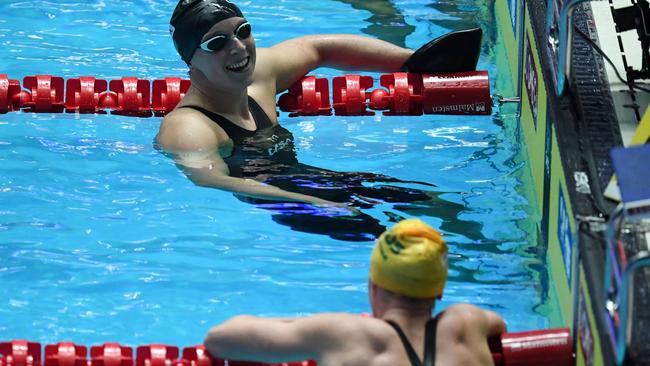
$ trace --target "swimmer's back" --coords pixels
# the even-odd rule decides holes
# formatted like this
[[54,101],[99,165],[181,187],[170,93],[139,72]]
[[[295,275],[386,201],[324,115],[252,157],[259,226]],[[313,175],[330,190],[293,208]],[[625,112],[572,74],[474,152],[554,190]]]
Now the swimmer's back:
[[[234,318],[210,331],[204,343],[213,354],[244,357],[252,348],[257,355],[272,354],[281,358],[283,354],[292,359],[315,359],[319,366],[411,366],[407,353],[396,331],[385,320],[349,314],[333,313],[326,313],[303,318],[283,320],[242,316]],[[486,339],[493,334],[499,334],[505,330],[505,326],[497,314],[466,304],[449,306],[438,321],[435,349],[436,349],[435,366],[490,366],[494,365]],[[406,323],[402,322],[402,327],[421,360],[424,353],[425,324],[411,325],[410,329],[406,329]],[[246,340],[239,340],[237,334],[246,335]],[[233,346],[245,342],[246,347]],[[273,334],[271,339],[263,335]],[[218,334],[228,334],[223,338]],[[277,360],[265,360],[273,362]]]
[[[438,321],[435,342],[435,366],[494,366],[493,360],[486,340],[490,334],[498,334],[505,330],[504,324],[496,314],[468,304],[452,305],[442,313]],[[343,334],[349,332],[347,336],[342,334],[341,338],[348,338],[348,344],[345,351],[340,353],[340,358],[335,354],[325,357],[319,362],[319,366],[338,365],[365,365],[380,366],[385,365],[398,366],[417,366],[411,364],[407,353],[397,333],[388,323],[383,320],[373,318],[351,317],[348,322],[341,319],[336,320],[337,326],[341,326]],[[411,332],[405,331],[409,335],[409,339],[421,361],[425,353],[424,334],[425,325],[421,323],[420,327]]]

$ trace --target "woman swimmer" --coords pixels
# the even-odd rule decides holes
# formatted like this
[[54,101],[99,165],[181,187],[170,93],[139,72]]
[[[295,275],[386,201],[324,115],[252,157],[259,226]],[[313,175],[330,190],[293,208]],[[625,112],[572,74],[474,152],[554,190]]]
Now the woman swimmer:
[[[394,178],[367,173],[340,173],[300,164],[297,160],[291,133],[277,123],[276,96],[312,69],[324,66],[348,70],[358,69],[383,72],[397,71],[404,66],[413,70],[426,67],[426,50],[416,52],[379,40],[358,36],[338,34],[300,37],[283,42],[269,48],[256,48],[250,24],[236,5],[226,0],[180,0],[170,20],[170,31],[177,51],[189,67],[191,87],[177,107],[163,119],[157,138],[158,146],[171,155],[192,181],[198,185],[218,188],[233,192],[240,198],[262,204],[276,213],[274,220],[300,231],[326,234],[342,240],[369,240],[385,230],[378,220],[359,212],[355,207],[369,207],[374,200],[396,203],[430,201],[435,193],[384,185],[368,188],[363,182],[400,182]],[[464,206],[438,200],[435,205],[448,211],[447,221],[454,221]],[[330,207],[325,212],[317,207]]]

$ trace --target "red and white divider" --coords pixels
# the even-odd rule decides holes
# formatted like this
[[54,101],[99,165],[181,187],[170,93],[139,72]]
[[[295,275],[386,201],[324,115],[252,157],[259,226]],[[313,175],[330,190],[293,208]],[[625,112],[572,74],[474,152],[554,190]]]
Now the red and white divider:
[[316,366],[315,361],[301,361],[270,364],[258,362],[227,360],[211,357],[202,345],[184,348],[179,359],[179,348],[174,346],[156,344],[137,347],[134,359],[133,348],[115,343],[108,343],[90,347],[90,354],[87,347],[69,342],[63,342],[45,346],[43,360],[41,360],[41,344],[22,340],[15,340],[10,342],[0,342],[0,366]]
[[414,116],[428,114],[490,115],[492,109],[488,71],[473,71],[460,73],[436,75],[401,73],[385,74],[380,76],[380,85],[384,88],[372,89],[374,81],[371,76],[350,75],[340,76],[332,78],[332,104],[330,105],[328,84],[327,79],[307,76],[289,88],[288,92],[280,97],[278,104],[281,110],[291,112],[290,116],[305,115],[330,115],[333,107],[335,115],[370,115],[375,114],[367,109],[385,111],[383,115],[409,115]]
[[[290,116],[319,115],[332,115],[332,108],[335,115],[373,115],[370,110],[383,110],[385,115],[460,114],[490,114],[492,105],[488,73],[484,71],[437,75],[426,75],[402,73],[385,74],[380,76],[381,88],[371,90],[374,80],[371,76],[349,75],[332,78],[332,102],[330,102],[329,79],[306,76],[295,83],[279,99],[278,105],[282,111],[290,112]],[[19,80],[10,79],[6,74],[0,74],[0,113],[15,111],[55,113],[105,113],[109,111],[113,114],[144,117],[162,116],[174,109],[186,93],[191,84],[190,80],[172,77],[151,81],[134,77],[124,77],[118,80],[105,80],[87,76],[65,80],[61,77],[46,75],[26,76],[21,87]]]
[[175,77],[170,77],[158,80],[151,81],[132,77],[124,77],[118,80],[107,81],[90,76],[85,76],[65,80],[60,77],[48,75],[27,76],[23,80],[23,89],[18,80],[9,79],[6,74],[0,74],[0,113],[23,110],[27,112],[35,112],[58,113],[65,111],[69,113],[104,113],[109,110],[114,114],[144,117],[149,117],[154,114],[160,116],[169,112],[175,107],[190,87],[190,81]]
[[[226,360],[212,357],[202,345],[184,348],[179,355],[179,347],[157,344],[137,347],[134,359],[133,348],[115,343],[106,343],[102,345],[90,347],[90,351],[84,346],[68,342],[62,342],[45,346],[43,361],[41,361],[41,344],[22,340],[15,340],[8,342],[0,342],[0,366],[317,366],[313,360],[269,364],[260,362]],[[563,328],[514,333],[507,333],[488,341],[496,366],[574,366],[573,342],[569,329]]]
[[501,334],[500,337],[490,339],[488,343],[496,366],[575,366],[575,356],[573,350],[573,342],[570,330],[567,328],[558,328],[554,329],[538,330],[522,332]]

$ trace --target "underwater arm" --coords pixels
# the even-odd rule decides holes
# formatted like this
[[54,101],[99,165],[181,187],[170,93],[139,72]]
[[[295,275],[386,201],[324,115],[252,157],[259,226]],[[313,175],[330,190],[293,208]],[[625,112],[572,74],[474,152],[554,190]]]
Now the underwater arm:
[[338,206],[339,204],[315,197],[288,191],[279,188],[272,185],[265,184],[252,179],[234,177],[228,176],[228,169],[223,159],[216,154],[211,154],[211,156],[197,159],[191,157],[195,152],[176,154],[178,156],[175,160],[178,166],[181,167],[190,180],[199,186],[216,188],[253,198],[277,201],[305,202],[320,205],[334,205]]
[[250,197],[278,201],[285,201],[306,202],[314,204],[332,206],[341,206],[339,204],[315,197],[283,190],[277,187],[259,182],[255,180],[235,177],[231,177],[228,166],[219,154],[219,143],[218,138],[213,131],[200,121],[185,116],[181,117],[170,115],[165,120],[157,137],[158,144],[173,158],[176,163],[194,183],[201,186],[217,188]]

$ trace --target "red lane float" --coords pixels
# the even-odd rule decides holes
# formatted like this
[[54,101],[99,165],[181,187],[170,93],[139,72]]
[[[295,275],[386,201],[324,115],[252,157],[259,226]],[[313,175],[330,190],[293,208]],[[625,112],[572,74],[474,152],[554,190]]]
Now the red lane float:
[[171,366],[178,357],[179,355],[179,347],[156,344],[148,346],[141,346],[137,347],[136,366]]
[[41,352],[40,343],[19,340],[6,343],[0,343],[0,355],[4,356],[3,363],[7,366],[40,366],[41,362]]
[[[342,77],[334,77],[332,81],[333,89],[334,110],[336,115],[372,115],[373,113],[366,111],[367,104],[366,101],[369,92],[366,91],[371,88],[373,84],[373,80],[371,76],[347,75]],[[282,111],[282,105],[280,107]]]
[[91,113],[105,113],[100,106],[100,95],[106,91],[108,84],[106,80],[102,80],[89,76],[83,76],[78,78],[68,79],[66,83],[66,112]]
[[6,74],[0,74],[0,113],[6,113],[10,111],[18,110],[21,103],[16,100],[16,96],[20,93],[21,88],[18,80],[9,79]]
[[23,83],[24,88],[28,89],[30,95],[29,100],[22,101],[21,108],[25,108],[29,112],[50,112],[59,113],[63,111],[64,107],[64,78],[47,75],[37,75],[35,76],[28,76],[24,78]]
[[[385,115],[464,114],[491,114],[492,102],[490,94],[489,76],[486,70],[460,73],[435,75],[400,73],[380,75],[380,84],[383,88],[372,90],[374,80],[371,76],[351,75],[339,76],[332,79],[332,103],[330,103],[329,81],[325,78],[306,76],[297,81],[278,99],[278,106],[291,117],[298,116],[331,115],[333,109],[335,115],[358,116],[375,114],[371,110],[382,110]],[[15,111],[59,113],[65,111],[69,113],[106,113],[109,109],[112,114],[143,117],[162,116],[172,111],[184,96],[191,85],[190,80],[172,77],[151,81],[132,77],[124,77],[118,80],[107,81],[90,76],[83,76],[65,81],[60,77],[45,75],[28,76],[23,79],[23,90],[18,81],[10,79],[4,74],[0,74],[0,113]]]
[[18,80],[8,79],[7,75],[0,74],[0,113],[5,113],[9,111],[15,111],[20,110],[21,105],[22,105],[30,100],[30,95],[25,91],[21,91],[20,83]]
[[[91,346],[89,357],[86,347],[69,342],[61,342],[57,344],[45,346],[44,366],[226,366],[318,366],[313,360],[268,364],[268,363],[219,359],[211,357],[203,345],[184,348],[179,360],[179,347],[157,344],[137,347],[134,360],[132,348],[115,343],[107,343],[102,346]],[[572,337],[569,329],[561,328],[514,333],[507,333],[489,340],[490,349],[496,366],[573,366],[575,362]],[[37,343],[20,340],[0,343],[0,366],[41,366],[41,345]]]
[[281,95],[278,101],[278,105],[285,106],[281,110],[290,112],[290,117],[297,115],[331,115],[331,108],[329,94],[328,81],[324,78],[317,78],[313,76],[306,76],[292,85],[285,94]]
[[166,77],[165,79],[159,80],[154,80],[152,84],[152,107],[153,111],[156,116],[161,116],[174,109],[175,107],[185,95],[191,84],[190,80],[178,78],[179,77]]
[[41,344],[20,340],[15,340],[8,342],[0,342],[0,366],[6,366],[226,366],[317,366],[315,362],[311,360],[268,364],[269,363],[231,360],[227,360],[211,357],[203,345],[184,348],[179,360],[179,348],[174,346],[155,344],[137,347],[135,360],[133,356],[133,348],[115,343],[106,343],[100,346],[91,346],[89,359],[86,346],[65,342],[45,346],[45,363],[41,365]]
[[[388,112],[383,113],[387,115],[421,115],[423,111],[421,107],[422,99],[422,81],[425,75],[421,75],[402,73],[394,73],[396,74],[381,75],[380,80],[380,84],[388,90],[388,95],[382,98],[388,98]],[[489,97],[489,83],[488,85],[488,99]],[[386,102],[382,101],[382,105]]]
[[87,351],[86,347],[78,346],[71,342],[60,342],[59,344],[53,345],[48,345],[45,347],[44,358],[44,366],[87,366]]
[[140,79],[133,77],[124,77],[119,80],[111,80],[109,84],[110,92],[114,94],[117,98],[117,103],[113,110],[112,114],[146,117],[150,117],[152,113],[151,109],[150,88],[150,81]]
[[[332,83],[333,108],[336,115],[358,116],[375,114],[367,109],[385,110],[384,115],[405,115],[416,116],[426,114],[491,115],[492,102],[490,92],[489,77],[487,71],[477,71],[441,75],[426,75],[403,73],[384,74],[380,76],[380,84],[383,88],[371,90],[374,81],[370,76],[350,75],[333,78]],[[291,112],[290,116],[301,116],[330,114],[329,110],[315,110],[299,102],[305,99],[304,95],[311,95],[315,78],[310,76],[300,80],[289,89],[288,93],[280,98],[278,105],[282,111]],[[327,91],[320,88],[321,95]],[[325,81],[326,79],[315,79]]]
[[573,342],[569,328],[561,328],[559,329],[554,329],[502,334],[499,338],[491,339],[489,343],[493,358],[496,366],[574,366]]
[[423,75],[422,97],[423,111],[426,114],[465,114],[469,115],[480,114],[491,114],[492,102],[489,92],[489,79],[487,71],[479,71],[477,72],[466,72],[454,74],[453,76],[445,75]]

